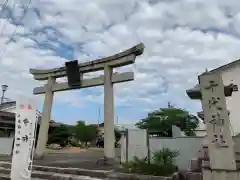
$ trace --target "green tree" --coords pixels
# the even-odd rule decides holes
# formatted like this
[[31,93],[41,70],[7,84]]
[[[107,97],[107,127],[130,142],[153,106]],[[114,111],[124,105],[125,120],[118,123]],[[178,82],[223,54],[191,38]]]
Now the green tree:
[[64,146],[68,144],[69,140],[69,139],[72,135],[72,126],[66,125],[61,125],[59,126],[54,128],[49,134],[48,140],[48,144],[54,144],[52,143],[61,144],[59,145]]
[[183,109],[172,107],[174,106],[168,106],[168,108],[161,108],[158,110],[148,113],[148,116],[144,119],[141,120],[135,125],[139,128],[143,129],[147,129],[155,134],[159,136],[167,137],[171,137],[172,135],[172,126],[174,125],[178,127],[188,136],[194,136],[195,134],[195,129],[198,127],[199,123],[199,119],[195,116],[191,114],[187,111]]
[[78,121],[75,127],[75,134],[74,132],[76,139],[77,139],[82,142],[84,142],[87,146],[87,143],[95,139],[98,133],[98,129],[96,125],[85,125],[87,124],[83,121]]

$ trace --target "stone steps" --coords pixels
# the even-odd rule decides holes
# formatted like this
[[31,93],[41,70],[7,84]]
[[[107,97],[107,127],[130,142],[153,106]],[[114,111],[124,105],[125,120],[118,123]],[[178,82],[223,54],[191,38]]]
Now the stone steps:
[[[132,174],[120,173],[112,171],[96,170],[92,170],[73,168],[64,168],[54,167],[44,166],[34,165],[33,167],[32,176],[33,180],[46,180],[44,179],[51,180],[111,180],[143,180],[149,180],[147,179],[156,180],[170,180],[173,178],[171,177],[162,177],[154,176],[142,175]],[[11,164],[10,162],[0,162],[0,180],[2,180],[1,175],[5,175],[5,177],[3,178],[10,180]]]
[[[51,167],[47,166],[33,165],[32,170],[33,168],[33,173],[38,172],[43,172],[46,174],[54,174],[52,173],[65,174],[75,175],[84,176],[88,176],[104,178],[108,175],[106,174],[109,174],[113,171],[95,170],[91,170],[76,168],[69,168]],[[11,163],[7,162],[0,162],[0,173],[2,169],[3,172],[4,170],[5,169],[11,169]]]
[[[32,180],[72,180],[101,180],[101,179],[88,176],[80,175],[75,174],[76,171],[72,170],[73,171],[69,171],[68,170],[69,174],[64,171],[63,169],[57,169],[49,167],[44,167],[38,166],[40,167],[34,167],[32,173]],[[10,176],[11,168],[10,170],[11,164],[9,163],[1,162],[0,165],[0,179],[3,180],[10,180]],[[40,170],[35,170],[38,169]],[[62,170],[62,173],[61,171]]]
[[[11,180],[10,176],[5,174],[0,174],[0,179],[3,180]],[[30,180],[46,180],[48,179],[37,178],[33,178]]]
[[[208,161],[203,161],[202,163],[202,167],[205,168],[209,168],[210,166],[210,162]],[[240,162],[238,161],[236,161],[236,167],[239,171],[240,167]]]
[[[88,176],[81,176],[69,174],[63,174],[51,172],[35,171],[33,171],[32,174],[32,180],[100,180],[102,179],[90,177]],[[11,170],[6,168],[1,167],[0,170],[0,179],[2,180],[6,179],[7,180],[11,180],[10,178],[10,174]]]

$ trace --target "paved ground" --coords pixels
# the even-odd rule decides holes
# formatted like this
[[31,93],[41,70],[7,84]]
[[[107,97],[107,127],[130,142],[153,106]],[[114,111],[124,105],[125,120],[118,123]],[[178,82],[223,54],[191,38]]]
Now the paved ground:
[[[98,159],[103,158],[103,150],[89,149],[90,150],[85,150],[81,152],[77,152],[73,153],[69,152],[55,153],[50,153],[46,154],[42,160],[34,160],[34,164],[39,165],[53,166],[57,167],[70,168],[80,168],[98,170],[108,170],[123,171],[120,167],[120,153],[119,149],[116,149],[116,157],[119,157],[119,162],[114,165],[100,165],[96,163]],[[11,161],[11,157],[9,156],[0,156],[0,161]]]

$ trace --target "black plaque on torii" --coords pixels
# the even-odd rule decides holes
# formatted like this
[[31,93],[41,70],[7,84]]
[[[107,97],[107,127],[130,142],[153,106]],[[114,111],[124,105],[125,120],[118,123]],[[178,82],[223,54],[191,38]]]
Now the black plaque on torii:
[[75,61],[71,61],[65,62],[65,64],[67,75],[68,85],[71,87],[80,87],[81,85],[81,74],[79,70],[78,60],[73,60]]

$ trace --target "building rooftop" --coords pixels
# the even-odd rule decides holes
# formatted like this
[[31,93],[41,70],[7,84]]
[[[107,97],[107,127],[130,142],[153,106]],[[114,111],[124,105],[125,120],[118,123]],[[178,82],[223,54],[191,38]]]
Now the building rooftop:
[[[201,75],[205,73],[217,73],[227,70],[231,68],[235,68],[236,66],[240,65],[240,59],[237,60],[229,63],[216,68],[210,71],[207,71],[201,74]],[[200,86],[199,84],[198,84],[193,87],[193,88],[186,90],[187,95],[192,99],[201,99]],[[224,91],[226,97],[231,96],[233,91],[238,91],[238,86],[233,84],[228,84],[230,85],[225,86]]]
[[[4,111],[9,108],[17,106],[16,105],[16,101],[8,101],[6,102],[5,102],[1,104],[0,105],[0,123],[3,122],[1,123],[10,124],[15,124],[15,113],[11,112]],[[52,127],[56,127],[64,124],[61,123],[58,123],[53,120],[50,121],[50,126]],[[41,113],[42,112],[37,111],[40,117],[41,117]],[[38,121],[39,125],[41,121],[41,118]]]
[[0,110],[3,109],[14,106],[16,105],[16,101],[8,101],[6,102],[2,102],[4,103],[0,104]]
[[229,63],[218,67],[208,72],[212,73],[215,73],[227,70],[227,69],[237,67],[235,66],[240,65],[240,59],[233,61]]

